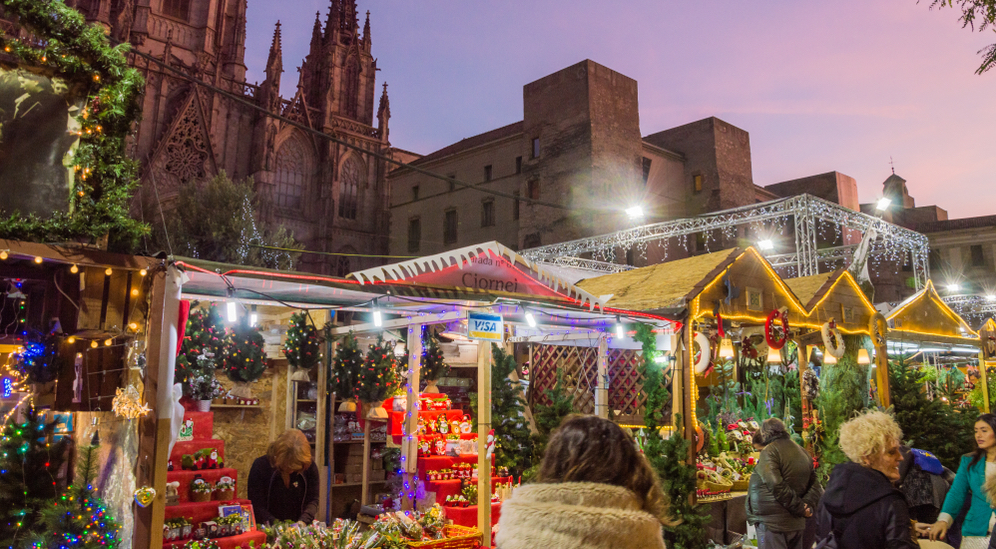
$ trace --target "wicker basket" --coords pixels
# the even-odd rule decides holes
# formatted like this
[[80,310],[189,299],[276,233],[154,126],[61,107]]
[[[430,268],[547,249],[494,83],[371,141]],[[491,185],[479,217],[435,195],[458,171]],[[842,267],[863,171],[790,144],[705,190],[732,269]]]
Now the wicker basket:
[[728,492],[732,490],[733,486],[733,482],[723,477],[714,471],[709,470],[705,470],[706,479],[699,479],[704,481],[704,489],[710,492]]
[[748,475],[740,480],[733,481],[732,491],[748,491],[751,475]]
[[418,542],[408,542],[409,549],[474,549],[480,546],[481,536],[481,532],[476,528],[472,528],[456,525],[448,525],[444,527],[444,533],[447,537],[443,539]]

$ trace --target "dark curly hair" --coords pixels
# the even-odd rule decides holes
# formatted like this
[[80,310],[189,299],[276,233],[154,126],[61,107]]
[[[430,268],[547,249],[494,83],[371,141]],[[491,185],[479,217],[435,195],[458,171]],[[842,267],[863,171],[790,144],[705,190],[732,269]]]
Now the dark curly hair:
[[589,415],[569,415],[552,435],[547,446],[537,477],[538,483],[589,482],[620,486],[633,492],[641,501],[643,509],[659,518],[662,524],[670,526],[676,524],[668,514],[669,501],[662,489],[658,478],[644,455],[639,451],[632,436],[619,426],[608,420]]

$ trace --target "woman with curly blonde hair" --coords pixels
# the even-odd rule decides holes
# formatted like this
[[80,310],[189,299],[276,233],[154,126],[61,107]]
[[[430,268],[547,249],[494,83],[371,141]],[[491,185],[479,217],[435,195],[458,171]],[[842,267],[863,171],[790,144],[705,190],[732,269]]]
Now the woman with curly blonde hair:
[[656,475],[630,435],[613,422],[593,416],[572,415],[553,433],[545,451],[536,482],[516,489],[511,498],[503,503],[496,541],[498,549],[570,548],[585,549],[664,549],[661,526],[676,524],[667,516],[668,502]]
[[839,464],[834,467],[819,507],[817,533],[821,540],[833,535],[836,547],[842,549],[915,549],[919,546],[912,538],[910,517],[905,497],[892,483],[900,478],[899,463],[903,459],[899,449],[902,432],[892,416],[880,411],[868,411],[842,424],[839,431],[840,447],[851,461]]

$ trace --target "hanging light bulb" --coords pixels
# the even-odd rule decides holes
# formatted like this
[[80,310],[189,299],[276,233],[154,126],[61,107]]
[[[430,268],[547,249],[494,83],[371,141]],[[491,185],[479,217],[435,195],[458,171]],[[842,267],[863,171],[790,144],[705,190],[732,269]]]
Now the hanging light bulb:
[[111,276],[113,273],[113,271],[111,267],[107,267],[104,272],[106,276]]
[[373,322],[376,327],[381,327],[383,323],[381,310],[375,308],[373,311]]
[[133,331],[138,331],[138,324],[134,322],[133,322],[129,324],[129,329]]
[[36,264],[40,264],[43,262],[43,258],[41,256],[37,256],[33,259]]
[[252,305],[251,309],[250,318],[250,326],[254,327],[257,325],[258,321],[258,316],[257,312],[256,305]]
[[525,319],[529,327],[535,328],[537,324],[536,320],[534,316],[530,311],[526,310],[525,315]]
[[69,336],[67,339],[67,343],[72,344],[73,344],[77,341],[76,340],[75,336]]
[[96,340],[92,340],[90,344],[90,347],[95,349],[96,348],[98,347],[98,343]]
[[7,250],[0,250],[0,260],[4,260],[8,259],[9,255]]
[[113,338],[109,338],[104,341],[105,346],[112,346],[114,342]]
[[146,276],[148,271],[146,271],[148,270],[144,268],[139,271],[140,276]]
[[769,347],[768,355],[767,360],[770,363],[781,363],[781,356],[779,350]]
[[228,321],[233,323],[237,321],[237,309],[235,301],[227,301],[226,306]]
[[75,264],[73,264],[70,269],[70,272],[73,274],[77,274],[79,271],[79,269],[77,265]]
[[622,323],[621,324],[621,320],[617,315],[617,322],[615,326],[615,330],[617,338],[622,339],[625,335],[624,327]]

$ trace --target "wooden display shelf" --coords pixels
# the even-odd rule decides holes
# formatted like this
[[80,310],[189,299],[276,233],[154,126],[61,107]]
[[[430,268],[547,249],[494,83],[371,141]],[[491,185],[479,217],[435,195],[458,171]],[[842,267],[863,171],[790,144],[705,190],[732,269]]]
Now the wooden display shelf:
[[229,404],[212,404],[210,409],[263,409],[263,406],[260,404],[251,405]]
[[[364,440],[360,439],[360,440],[335,441],[333,441],[333,444],[363,444]],[[370,440],[371,444],[385,444],[387,440],[375,441]]]
[[[333,484],[332,487],[333,489],[339,487],[354,487],[361,486],[364,484],[361,482],[354,483],[349,483]],[[381,484],[385,484],[389,481],[385,480],[373,480],[368,482],[369,485]]]

